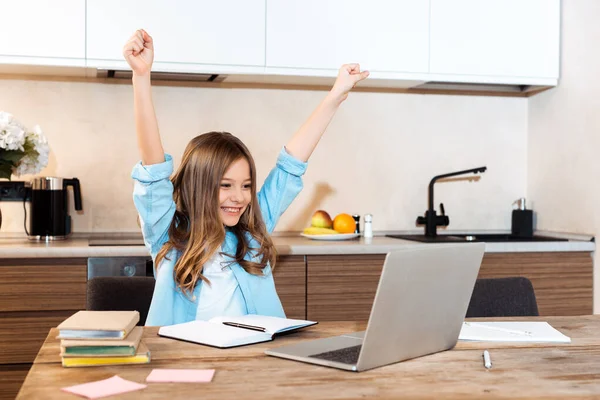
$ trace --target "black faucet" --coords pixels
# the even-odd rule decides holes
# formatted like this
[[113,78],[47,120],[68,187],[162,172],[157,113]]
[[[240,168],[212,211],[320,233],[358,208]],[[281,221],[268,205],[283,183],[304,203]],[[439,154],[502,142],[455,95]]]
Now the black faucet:
[[487,166],[454,172],[433,177],[429,184],[428,205],[428,209],[425,214],[425,216],[419,216],[416,221],[417,225],[425,225],[425,236],[432,237],[437,236],[437,226],[445,226],[449,225],[449,218],[445,214],[443,203],[440,203],[441,216],[437,216],[434,207],[434,196],[433,185],[438,179],[471,173],[486,172]]

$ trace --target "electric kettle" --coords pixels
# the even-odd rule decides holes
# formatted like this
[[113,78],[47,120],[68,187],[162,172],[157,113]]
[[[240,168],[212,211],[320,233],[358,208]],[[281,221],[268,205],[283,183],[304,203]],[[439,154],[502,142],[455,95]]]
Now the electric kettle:
[[77,178],[67,179],[55,177],[36,177],[31,182],[31,197],[29,227],[27,234],[29,239],[34,240],[59,240],[66,239],[71,232],[71,218],[68,212],[68,193],[67,188],[72,185],[74,196],[74,204],[76,210],[82,210],[82,205],[79,180]]

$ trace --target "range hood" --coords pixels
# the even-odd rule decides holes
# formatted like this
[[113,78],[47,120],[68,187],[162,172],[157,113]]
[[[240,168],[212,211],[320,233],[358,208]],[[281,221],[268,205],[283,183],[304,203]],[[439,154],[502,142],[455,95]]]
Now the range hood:
[[[153,71],[151,75],[153,80],[168,81],[202,82],[221,82],[228,76],[221,74],[191,73],[171,72],[155,72]],[[132,79],[132,70],[97,69],[97,78],[118,79]]]
[[465,91],[507,93],[525,93],[544,88],[543,86],[527,85],[502,84],[480,83],[443,82],[443,81],[431,81],[412,87],[412,89],[434,90],[447,91]]
[[[550,86],[488,82],[454,82],[442,80],[426,80],[427,76],[411,76],[407,75],[405,79],[390,79],[388,75],[372,73],[372,78],[360,83],[360,88],[364,90],[397,90],[407,93],[415,93],[479,95],[526,97],[549,88]],[[152,71],[152,79],[156,81],[175,82],[190,82],[219,83],[224,82],[234,85],[238,84],[291,86],[296,87],[326,87],[332,85],[336,79],[332,76],[281,74],[280,71],[267,71],[256,73],[224,73]],[[96,72],[96,77],[106,79],[130,80],[132,76],[132,70],[121,69],[99,68]]]

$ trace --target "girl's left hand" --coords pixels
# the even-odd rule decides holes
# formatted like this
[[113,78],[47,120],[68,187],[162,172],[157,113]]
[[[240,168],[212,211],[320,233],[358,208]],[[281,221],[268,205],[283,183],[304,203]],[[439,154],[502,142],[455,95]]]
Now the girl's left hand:
[[343,64],[339,71],[338,76],[332,88],[332,92],[340,96],[342,100],[345,100],[348,95],[349,91],[359,82],[365,79],[369,76],[369,71],[360,71],[360,65],[356,63],[351,64]]

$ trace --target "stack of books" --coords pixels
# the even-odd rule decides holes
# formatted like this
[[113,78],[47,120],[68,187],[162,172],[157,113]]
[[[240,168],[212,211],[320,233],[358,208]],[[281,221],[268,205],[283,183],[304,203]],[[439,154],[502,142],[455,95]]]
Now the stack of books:
[[77,367],[128,364],[144,364],[150,362],[150,352],[142,340],[143,328],[135,326],[139,320],[139,313],[135,311],[79,311],[64,321],[58,326],[61,343],[61,355],[63,367]]

